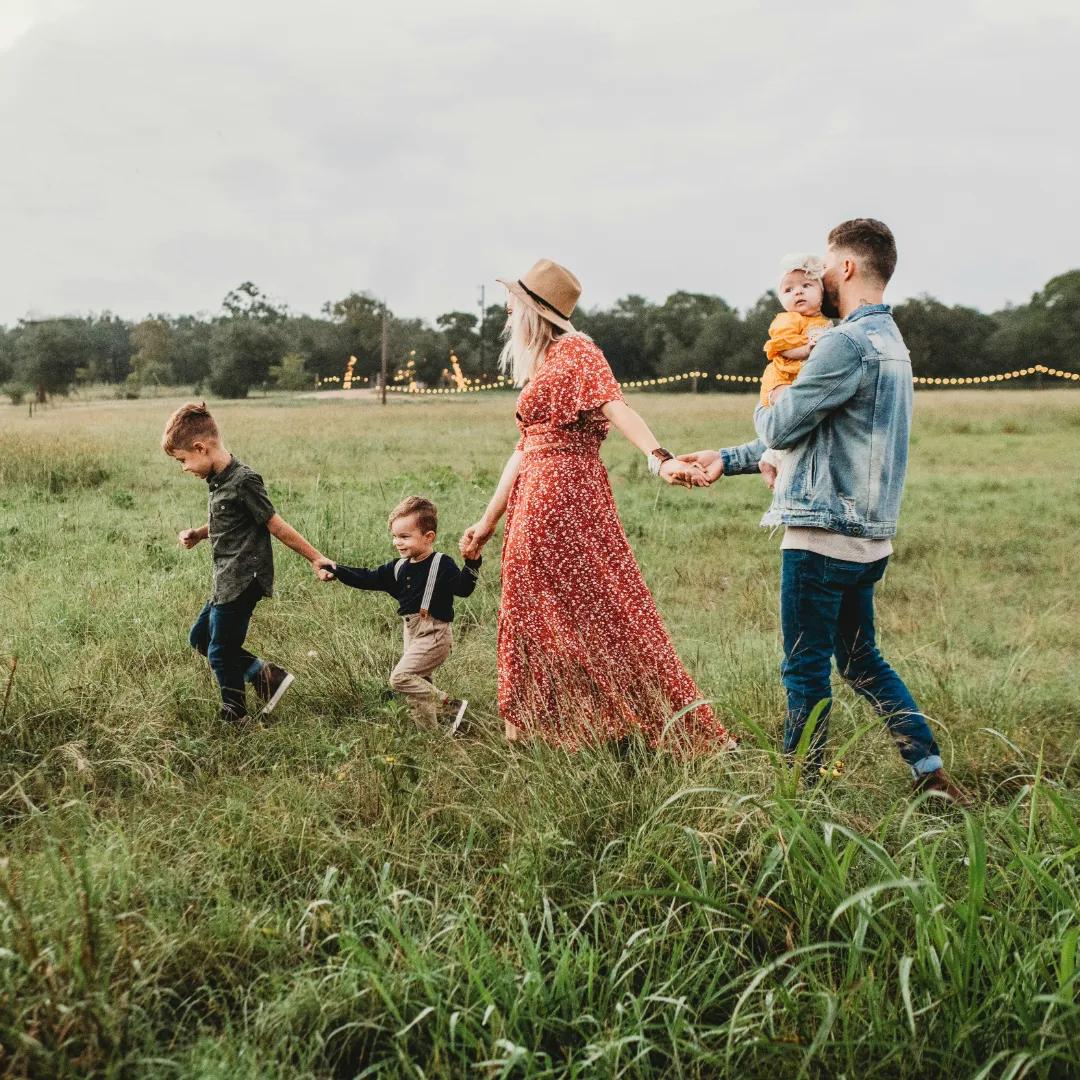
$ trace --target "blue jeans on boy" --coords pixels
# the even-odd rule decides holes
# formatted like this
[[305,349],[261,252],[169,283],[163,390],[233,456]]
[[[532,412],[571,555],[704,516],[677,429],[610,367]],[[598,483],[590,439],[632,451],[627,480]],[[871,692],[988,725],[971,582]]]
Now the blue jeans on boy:
[[[810,714],[820,701],[831,703],[831,662],[834,654],[840,674],[881,715],[915,777],[943,767],[938,748],[928,723],[903,681],[882,656],[876,644],[874,617],[874,586],[884,576],[889,557],[866,564],[839,560],[806,550],[782,550],[781,617],[785,656],[780,670],[789,701],[783,747],[789,754],[796,750]],[[808,757],[815,773],[823,762],[829,707],[827,703],[817,722]]]
[[252,682],[262,667],[264,662],[243,647],[252,614],[257,603],[265,594],[261,586],[254,582],[237,597],[224,603],[207,603],[191,628],[189,635],[190,646],[206,657],[220,687],[223,706],[239,717],[246,712],[245,681]]

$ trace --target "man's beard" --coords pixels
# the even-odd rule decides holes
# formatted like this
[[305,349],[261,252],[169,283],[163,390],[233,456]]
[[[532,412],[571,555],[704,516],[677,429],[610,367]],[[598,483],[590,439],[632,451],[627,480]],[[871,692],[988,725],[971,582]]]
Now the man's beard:
[[823,281],[823,294],[821,308],[822,314],[831,319],[839,318],[840,314],[838,293]]

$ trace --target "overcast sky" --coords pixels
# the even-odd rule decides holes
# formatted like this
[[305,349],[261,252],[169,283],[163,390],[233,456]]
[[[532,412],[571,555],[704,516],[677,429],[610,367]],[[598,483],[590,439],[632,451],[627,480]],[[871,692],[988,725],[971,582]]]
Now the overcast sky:
[[0,0],[0,324],[25,316],[111,310],[133,319],[149,313],[216,312],[228,289],[248,278],[295,311],[311,311],[354,290],[371,290],[404,316],[475,308],[481,281],[498,301],[496,276],[519,275],[540,255],[565,263],[583,279],[585,305],[606,304],[632,291],[659,300],[675,289],[713,292],[743,307],[774,284],[777,260],[787,251],[821,249],[828,227],[850,216],[878,216],[894,227],[901,255],[891,299],[922,293],[987,309],[1025,300],[1052,275],[1080,265],[1080,142],[1074,79],[1080,48],[1080,5],[1074,0],[958,0],[818,3],[656,0],[545,0],[541,4],[246,0]]

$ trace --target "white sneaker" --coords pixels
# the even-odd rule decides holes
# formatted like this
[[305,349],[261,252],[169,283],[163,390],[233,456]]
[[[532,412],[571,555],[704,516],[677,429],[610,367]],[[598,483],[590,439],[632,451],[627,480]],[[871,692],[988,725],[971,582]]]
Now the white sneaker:
[[444,704],[445,714],[450,721],[450,734],[455,735],[463,732],[463,728],[467,727],[465,719],[468,703],[467,699],[450,699]]

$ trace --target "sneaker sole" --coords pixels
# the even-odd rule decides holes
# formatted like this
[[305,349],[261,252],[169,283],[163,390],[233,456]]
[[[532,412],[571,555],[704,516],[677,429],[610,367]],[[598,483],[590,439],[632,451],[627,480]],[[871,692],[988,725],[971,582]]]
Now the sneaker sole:
[[457,734],[461,727],[464,719],[468,704],[468,700],[462,699],[461,703],[454,718],[449,730],[451,735]]
[[263,714],[272,712],[286,691],[292,684],[295,680],[295,676],[289,672],[275,692],[266,703],[261,711]]

